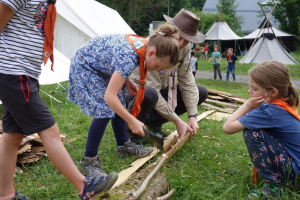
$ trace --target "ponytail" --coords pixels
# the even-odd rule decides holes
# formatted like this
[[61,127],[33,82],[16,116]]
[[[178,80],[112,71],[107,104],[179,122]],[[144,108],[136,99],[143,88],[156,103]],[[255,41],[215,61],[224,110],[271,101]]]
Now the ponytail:
[[152,35],[149,40],[148,45],[149,46],[154,46],[156,49],[156,57],[164,59],[165,57],[169,57],[170,64],[174,66],[178,63],[179,57],[180,46],[177,40],[179,37],[178,33],[178,29],[174,26],[168,24],[166,25],[161,25]]
[[266,61],[256,65],[256,66],[249,71],[249,76],[259,85],[263,88],[266,89],[270,89],[275,88],[278,90],[279,94],[278,93],[278,98],[282,98],[292,107],[297,107],[299,104],[299,98],[297,90],[294,87],[290,81],[290,77],[288,67],[282,63],[277,61]]
[[294,86],[293,86],[291,82],[288,87],[288,93],[287,102],[290,106],[294,107],[298,107],[299,103],[299,98],[298,93]]

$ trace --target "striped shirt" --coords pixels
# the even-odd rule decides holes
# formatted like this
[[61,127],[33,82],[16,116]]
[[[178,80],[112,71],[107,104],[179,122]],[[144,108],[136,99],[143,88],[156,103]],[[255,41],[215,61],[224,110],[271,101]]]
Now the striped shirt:
[[43,52],[44,38],[44,21],[47,9],[47,0],[0,0],[0,2],[10,7],[15,13],[6,26],[1,32],[0,39],[0,73],[14,75],[27,75],[37,80],[41,72],[41,68]]

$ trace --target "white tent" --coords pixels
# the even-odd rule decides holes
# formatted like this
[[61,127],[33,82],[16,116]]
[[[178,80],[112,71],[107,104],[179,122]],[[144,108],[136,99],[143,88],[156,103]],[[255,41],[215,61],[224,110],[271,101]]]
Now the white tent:
[[239,61],[241,63],[258,63],[269,60],[283,62],[281,63],[288,64],[298,64],[290,54],[284,50],[284,48],[279,44],[274,35],[275,34],[263,34],[248,53],[248,54]]
[[103,34],[135,34],[134,32],[123,19],[118,13],[118,12],[94,0],[60,0],[56,2],[57,12],[57,18],[55,28],[55,37],[54,46],[62,53],[68,58],[71,59],[79,48],[81,46],[87,41],[93,38]]
[[217,21],[219,22],[215,22],[205,35],[206,36],[205,40],[210,41],[235,40],[241,40],[242,38],[235,34],[231,29],[226,22],[227,21]]
[[[271,29],[272,28],[263,28],[260,34],[259,33],[261,29],[260,28],[256,30],[248,35],[242,38],[245,39],[255,39],[258,35],[258,38],[259,36],[260,38],[263,33],[273,33]],[[287,33],[284,32],[275,28],[276,27],[272,27],[273,30],[276,36],[277,37],[281,37],[294,36],[294,35]]]

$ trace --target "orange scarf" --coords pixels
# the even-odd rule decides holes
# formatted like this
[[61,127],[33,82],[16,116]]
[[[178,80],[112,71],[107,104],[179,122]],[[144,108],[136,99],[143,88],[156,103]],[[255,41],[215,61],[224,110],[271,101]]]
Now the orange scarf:
[[231,55],[232,57],[233,53],[229,54],[228,52],[227,57],[228,55],[228,60],[231,60]]
[[276,105],[280,107],[288,112],[299,121],[300,121],[300,115],[299,117],[297,108],[293,107],[292,107],[283,99],[277,99],[272,101],[269,103]]
[[56,18],[56,9],[55,4],[56,0],[48,0],[48,6],[47,13],[44,24],[45,38],[44,42],[43,57],[43,61],[45,66],[49,57],[51,61],[52,62],[51,69],[53,71],[54,60],[53,51],[54,34],[54,30]]
[[[270,102],[270,104],[272,104],[276,105],[280,107],[288,112],[299,121],[300,121],[300,116],[298,115],[298,111],[295,107],[291,107],[285,100],[281,98],[282,99],[277,99]],[[253,177],[251,185],[254,181],[255,181],[257,185],[258,181],[258,173],[255,167],[253,167]]]
[[128,41],[131,45],[135,52],[136,52],[140,59],[139,69],[140,71],[139,88],[134,105],[132,110],[132,114],[135,118],[136,117],[139,115],[141,108],[141,104],[144,98],[145,87],[147,74],[147,69],[144,64],[146,51],[146,46],[148,42],[146,39],[140,36],[131,34],[127,34],[129,35],[125,35]]

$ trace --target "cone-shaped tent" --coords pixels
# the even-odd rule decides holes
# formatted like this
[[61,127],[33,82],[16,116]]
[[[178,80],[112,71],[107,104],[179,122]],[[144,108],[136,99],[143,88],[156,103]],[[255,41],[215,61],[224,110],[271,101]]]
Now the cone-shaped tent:
[[216,41],[221,40],[219,41],[226,40],[238,40],[242,39],[242,38],[235,34],[225,21],[219,21],[215,22],[205,35],[207,35],[206,36],[205,40],[210,41]]
[[254,46],[252,48],[245,57],[240,60],[240,63],[258,63],[269,60],[283,62],[281,63],[288,64],[298,64],[290,54],[284,50],[284,48],[280,45],[276,39],[274,34],[269,33],[265,33],[261,35],[261,36]]

